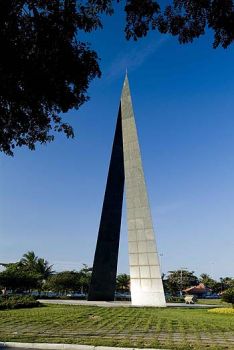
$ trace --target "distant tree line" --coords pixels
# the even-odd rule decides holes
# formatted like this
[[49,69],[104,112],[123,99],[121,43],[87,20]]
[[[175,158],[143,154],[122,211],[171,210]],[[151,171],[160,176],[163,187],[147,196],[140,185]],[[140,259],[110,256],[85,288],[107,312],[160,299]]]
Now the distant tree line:
[[6,264],[0,264],[5,267],[4,271],[0,272],[0,285],[3,294],[10,290],[14,292],[25,291],[30,292],[34,290],[40,291],[47,290],[64,293],[71,291],[76,291],[87,292],[89,286],[91,275],[91,269],[86,265],[79,271],[65,271],[56,273],[53,269],[53,265],[50,265],[48,261],[42,258],[37,257],[33,251],[29,251],[24,254],[22,258],[19,262]]
[[226,290],[230,288],[234,288],[234,279],[230,277],[221,277],[218,281],[214,279],[209,275],[203,272],[198,278],[194,273],[194,271],[189,271],[181,269],[183,270],[170,271],[167,276],[163,274],[162,278],[165,292],[169,293],[172,295],[176,296],[179,292],[184,290],[189,287],[198,285],[199,283],[203,283],[205,287],[209,288],[212,293],[216,294],[221,293]]
[[25,253],[22,258],[19,262],[6,264],[0,264],[5,267],[5,270],[0,273],[0,285],[4,293],[9,289],[14,291],[19,290],[25,290],[30,291],[33,289],[42,289],[44,282],[53,274],[52,265],[49,265],[48,261],[42,258],[38,258],[33,251],[28,251],[30,252]]
[[[78,271],[69,271],[55,272],[52,265],[44,258],[40,258],[32,251],[28,251],[17,263],[1,264],[5,269],[0,274],[0,288],[3,294],[10,290],[14,292],[25,291],[30,292],[34,290],[41,291],[51,291],[63,294],[73,292],[88,293],[89,286],[91,278],[92,268],[84,264],[82,268]],[[194,271],[182,270],[169,271],[167,276],[163,274],[162,278],[165,292],[171,295],[176,296],[180,292],[189,287],[202,283],[214,293],[221,293],[226,290],[234,288],[234,279],[229,277],[220,278],[218,281],[210,277],[208,274],[204,273],[197,277],[194,273]],[[126,274],[118,274],[116,281],[116,291],[123,293],[130,293],[130,276]]]
[[[2,290],[2,294],[6,294],[10,290],[14,292],[30,292],[34,290],[41,291],[51,291],[63,294],[76,291],[82,293],[88,293],[89,286],[91,278],[92,268],[84,264],[82,268],[78,271],[70,271],[54,272],[53,267],[46,259],[40,258],[32,251],[29,251],[23,255],[22,259],[15,263],[0,264],[5,268],[0,274],[0,289]],[[118,274],[116,281],[116,287],[119,292],[129,292],[130,288],[130,276],[126,274]]]

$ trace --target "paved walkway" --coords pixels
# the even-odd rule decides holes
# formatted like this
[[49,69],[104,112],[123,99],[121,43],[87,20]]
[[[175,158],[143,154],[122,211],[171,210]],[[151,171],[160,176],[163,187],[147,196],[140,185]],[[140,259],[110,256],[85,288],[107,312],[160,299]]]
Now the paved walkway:
[[[54,304],[75,305],[97,306],[106,307],[133,307],[129,301],[116,301],[112,302],[96,301],[79,300],[75,300],[47,299],[41,299],[39,300],[41,303],[50,304]],[[173,307],[198,308],[210,308],[219,307],[219,305],[199,304],[195,304],[175,303],[169,303],[165,304],[169,307]]]

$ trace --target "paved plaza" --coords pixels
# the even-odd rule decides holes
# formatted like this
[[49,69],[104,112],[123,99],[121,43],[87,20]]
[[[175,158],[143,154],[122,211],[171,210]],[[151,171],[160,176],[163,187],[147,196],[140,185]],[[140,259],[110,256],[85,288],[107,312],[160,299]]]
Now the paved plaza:
[[[46,304],[52,304],[73,305],[91,306],[108,307],[137,307],[131,305],[131,302],[127,301],[116,301],[112,302],[98,301],[77,300],[72,300],[50,299],[52,300],[46,299],[41,299],[40,302]],[[204,304],[195,304],[175,303],[167,303],[166,306],[169,307],[193,308],[214,308],[214,305]],[[219,305],[215,305],[215,307],[219,307]]]

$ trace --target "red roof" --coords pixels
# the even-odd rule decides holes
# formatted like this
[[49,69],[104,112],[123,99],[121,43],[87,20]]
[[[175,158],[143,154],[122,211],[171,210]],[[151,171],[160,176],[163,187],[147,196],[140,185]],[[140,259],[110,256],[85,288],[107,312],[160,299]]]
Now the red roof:
[[210,289],[206,287],[205,286],[203,283],[198,284],[200,285],[190,287],[186,289],[182,290],[187,293],[204,293],[208,291],[210,291]]

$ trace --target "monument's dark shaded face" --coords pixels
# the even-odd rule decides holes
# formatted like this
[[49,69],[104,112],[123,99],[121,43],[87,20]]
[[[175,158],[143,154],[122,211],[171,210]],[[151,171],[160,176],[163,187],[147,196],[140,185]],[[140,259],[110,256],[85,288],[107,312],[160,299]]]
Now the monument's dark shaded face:
[[105,301],[113,301],[116,283],[116,278],[119,244],[124,184],[126,185],[126,193],[128,236],[132,305],[153,306],[166,306],[157,251],[153,227],[143,170],[137,133],[133,111],[128,80],[126,75],[124,83],[121,99],[112,151],[110,164],[98,236],[88,300]]
[[123,150],[122,128],[121,115],[121,108],[119,108],[118,116],[114,139],[108,175],[102,211],[94,261],[91,282],[89,291],[88,300],[114,301],[118,256],[122,209],[124,186],[124,173]]

